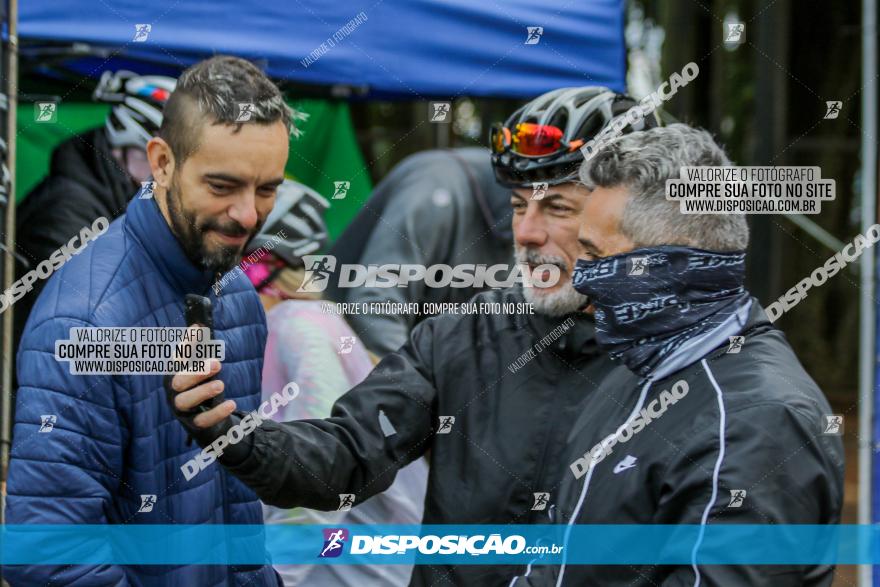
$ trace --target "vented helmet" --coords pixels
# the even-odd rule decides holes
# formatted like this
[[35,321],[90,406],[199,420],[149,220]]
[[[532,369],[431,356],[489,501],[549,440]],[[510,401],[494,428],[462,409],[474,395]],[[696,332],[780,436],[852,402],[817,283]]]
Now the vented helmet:
[[[503,125],[493,125],[490,138],[493,166],[498,183],[512,187],[530,187],[533,182],[545,182],[552,185],[574,180],[583,158],[580,148],[593,138],[615,118],[639,103],[632,98],[599,85],[559,89],[543,94],[514,112]],[[624,132],[643,130],[659,126],[658,117],[653,113],[638,121],[635,125],[628,124]]]
[[317,192],[306,186],[290,180],[285,180],[277,189],[274,208],[267,218],[260,232],[252,238],[247,247],[246,254],[251,253],[262,246],[293,268],[303,266],[302,257],[320,250],[326,244],[328,237],[327,227],[324,218],[324,213],[329,207],[329,202]]
[[162,121],[162,113],[165,104],[176,86],[176,79],[164,76],[141,76],[129,71],[122,70],[117,72],[105,71],[102,76],[93,94],[94,100],[114,105],[106,121],[106,128],[109,141],[113,147],[145,147],[148,141],[157,134]]

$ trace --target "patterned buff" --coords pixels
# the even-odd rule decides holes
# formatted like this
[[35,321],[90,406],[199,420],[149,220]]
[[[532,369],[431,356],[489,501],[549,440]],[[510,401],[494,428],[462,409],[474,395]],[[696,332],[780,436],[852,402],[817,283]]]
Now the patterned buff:
[[750,296],[743,286],[745,267],[745,252],[721,253],[679,246],[660,246],[634,250],[630,252],[593,261],[578,260],[573,274],[573,285],[577,291],[589,297],[595,309],[597,343],[615,359],[620,359],[634,372],[645,378],[678,348],[689,340],[712,331],[748,302]]

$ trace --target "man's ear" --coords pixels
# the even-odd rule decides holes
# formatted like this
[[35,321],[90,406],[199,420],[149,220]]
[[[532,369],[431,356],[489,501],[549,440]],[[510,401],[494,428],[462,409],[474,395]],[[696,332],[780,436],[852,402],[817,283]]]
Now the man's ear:
[[146,150],[154,181],[165,190],[170,188],[171,179],[174,173],[175,167],[175,161],[174,156],[170,147],[165,140],[159,137],[154,137],[147,143]]

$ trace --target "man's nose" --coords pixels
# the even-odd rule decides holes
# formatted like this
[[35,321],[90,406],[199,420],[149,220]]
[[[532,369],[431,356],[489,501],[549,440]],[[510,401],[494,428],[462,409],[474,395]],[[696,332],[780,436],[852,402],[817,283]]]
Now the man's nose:
[[515,227],[515,241],[521,246],[541,246],[547,241],[548,235],[545,219],[537,206],[530,205]]
[[256,196],[254,192],[249,191],[240,197],[232,205],[228,211],[230,218],[236,221],[244,228],[249,231],[255,228],[259,219],[256,207]]

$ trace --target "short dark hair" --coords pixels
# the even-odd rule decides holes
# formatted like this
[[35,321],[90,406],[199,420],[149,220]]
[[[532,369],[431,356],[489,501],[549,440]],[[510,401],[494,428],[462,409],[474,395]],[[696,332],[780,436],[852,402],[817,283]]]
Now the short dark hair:
[[159,136],[168,143],[179,166],[200,147],[198,143],[204,123],[234,125],[237,133],[243,123],[239,119],[239,104],[246,103],[252,104],[248,121],[260,124],[271,124],[280,120],[291,133],[293,113],[285,101],[278,87],[256,66],[241,58],[220,55],[197,63],[185,70],[179,78],[175,89],[164,107],[162,123],[159,130]]

